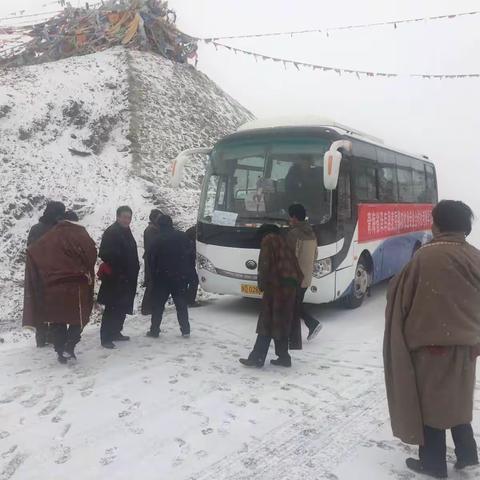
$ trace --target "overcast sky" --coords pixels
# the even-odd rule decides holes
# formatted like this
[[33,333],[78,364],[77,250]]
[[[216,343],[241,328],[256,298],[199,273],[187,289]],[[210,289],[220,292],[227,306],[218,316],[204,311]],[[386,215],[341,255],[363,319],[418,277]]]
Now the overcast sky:
[[[412,152],[426,154],[437,164],[441,196],[462,199],[470,203],[480,218],[480,160],[477,154],[480,128],[480,79],[462,80],[439,80],[363,78],[316,71],[298,71],[291,66],[286,71],[281,64],[259,61],[201,44],[198,67],[257,116],[314,114],[327,117],[383,138],[387,143]],[[405,73],[480,73],[480,15],[441,21],[399,25],[397,29],[385,27],[331,33],[328,38],[324,35],[313,35],[230,41],[231,45],[279,57],[346,68]],[[189,34],[200,36],[249,33],[324,27],[480,10],[480,0],[339,0],[335,2],[319,0],[171,0],[170,5],[177,10],[179,27]],[[33,12],[57,8],[48,0],[0,0],[0,17],[23,8]],[[480,245],[480,225],[476,225],[475,240]]]

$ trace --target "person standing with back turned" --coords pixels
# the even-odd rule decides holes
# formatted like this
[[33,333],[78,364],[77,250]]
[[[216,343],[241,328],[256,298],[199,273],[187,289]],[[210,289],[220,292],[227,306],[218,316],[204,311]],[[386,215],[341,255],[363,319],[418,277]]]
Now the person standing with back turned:
[[155,339],[159,337],[161,323],[166,303],[171,295],[177,311],[177,318],[183,338],[190,338],[190,328],[187,299],[187,288],[190,271],[191,242],[185,233],[174,229],[172,218],[167,215],[161,215],[157,221],[160,232],[150,250],[149,262],[150,262],[153,285],[153,311],[150,329],[146,335]]
[[137,245],[130,228],[132,217],[132,210],[127,206],[122,206],[117,209],[116,222],[106,229],[103,235],[99,251],[99,256],[104,263],[100,268],[98,275],[102,283],[98,295],[98,303],[104,305],[105,309],[103,314],[100,332],[102,346],[109,349],[115,348],[114,341],[126,341],[130,338],[122,334],[125,319],[127,314],[132,314],[137,285],[139,269],[140,269]]
[[304,303],[304,298],[306,293],[312,282],[314,265],[318,255],[318,245],[316,236],[311,226],[306,221],[306,211],[303,205],[299,204],[293,204],[289,208],[290,223],[291,227],[287,235],[287,241],[290,247],[295,253],[299,264],[303,274],[303,281],[297,293],[297,305],[298,311],[309,331],[307,338],[308,341],[313,340],[322,329],[322,324],[305,310]]
[[[30,229],[27,240],[27,248],[36,242],[48,232],[62,219],[65,214],[66,209],[64,203],[57,201],[51,201],[47,203],[45,210],[38,223],[36,224]],[[39,322],[35,324],[36,336],[36,344],[38,348],[45,347],[49,340],[49,335],[48,318],[45,323]]]
[[284,367],[291,367],[291,357],[289,353],[289,348],[298,350],[302,348],[301,326],[296,304],[297,296],[297,290],[301,284],[303,276],[294,253],[287,243],[281,232],[280,228],[276,225],[264,224],[258,230],[257,235],[261,242],[258,266],[258,287],[263,293],[262,297],[261,310],[257,324],[257,338],[253,349],[247,358],[238,359],[246,367],[263,368],[272,338],[274,340],[276,359],[270,360],[272,365]]
[[159,232],[156,222],[158,218],[162,213],[159,209],[152,209],[149,216],[149,223],[144,232],[143,239],[144,237],[144,253],[143,257],[144,261],[144,283],[145,289],[144,296],[142,301],[141,310],[142,315],[152,315],[152,288],[151,271],[149,263],[149,258],[150,250]]
[[393,434],[405,443],[419,445],[419,459],[409,458],[406,462],[408,469],[436,478],[447,478],[446,429],[451,429],[457,460],[455,468],[459,470],[478,464],[477,447],[471,426],[475,383],[476,358],[480,351],[480,251],[465,241],[471,231],[473,214],[466,204],[456,201],[442,201],[433,210],[433,241],[419,249],[412,260],[398,276],[391,281],[388,292],[384,346],[385,380]]
[[79,225],[77,215],[72,211],[66,212],[64,220],[60,222],[40,239],[32,244],[27,251],[27,272],[25,289],[27,293],[24,309],[24,324],[41,321],[50,323],[54,346],[60,363],[65,364],[68,358],[76,358],[74,350],[81,337],[82,330],[88,322],[93,305],[94,277],[94,270],[97,254],[95,244],[83,226]]

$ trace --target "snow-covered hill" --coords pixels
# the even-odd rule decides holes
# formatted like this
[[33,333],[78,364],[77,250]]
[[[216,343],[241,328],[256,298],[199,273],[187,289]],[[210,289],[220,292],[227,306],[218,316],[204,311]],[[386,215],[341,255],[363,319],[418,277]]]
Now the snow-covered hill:
[[132,227],[141,247],[141,234],[151,208],[157,205],[172,215],[182,228],[194,222],[199,190],[198,179],[203,167],[200,162],[188,169],[182,189],[173,191],[168,185],[170,162],[181,149],[212,144],[219,137],[231,132],[241,123],[251,118],[251,114],[193,67],[174,63],[156,55],[117,48],[97,54],[3,72],[0,87],[0,263],[0,330],[18,324],[21,311],[25,241],[28,230],[37,220],[47,200],[61,200],[78,212],[94,239],[98,241],[104,228],[113,221],[116,207],[120,204],[130,204],[136,216]]

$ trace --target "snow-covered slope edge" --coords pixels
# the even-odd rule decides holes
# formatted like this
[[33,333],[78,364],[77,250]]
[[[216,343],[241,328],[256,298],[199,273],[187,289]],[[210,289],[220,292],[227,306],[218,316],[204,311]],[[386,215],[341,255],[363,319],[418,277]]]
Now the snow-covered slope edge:
[[181,149],[211,144],[219,137],[232,131],[252,115],[200,73],[188,65],[175,64],[161,57],[147,53],[129,52],[120,48],[96,54],[13,70],[3,74],[0,86],[0,206],[2,213],[0,220],[0,330],[18,326],[21,313],[25,241],[28,230],[37,220],[47,200],[58,198],[77,211],[94,239],[98,242],[104,228],[113,221],[115,208],[120,204],[130,204],[135,212],[133,230],[141,248],[141,235],[150,209],[156,205],[174,215],[180,226],[187,226],[194,221],[199,186],[198,179],[202,167],[200,163],[189,169],[181,189],[174,192],[168,185],[170,162]]

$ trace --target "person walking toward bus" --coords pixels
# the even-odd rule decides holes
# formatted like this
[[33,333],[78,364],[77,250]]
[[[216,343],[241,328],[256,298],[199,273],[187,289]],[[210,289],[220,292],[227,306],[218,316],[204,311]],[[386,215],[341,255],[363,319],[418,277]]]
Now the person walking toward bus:
[[[64,203],[57,201],[49,201],[47,204],[44,212],[37,223],[30,229],[27,240],[27,248],[29,247],[41,238],[55,226],[64,216],[66,209]],[[44,347],[49,341],[49,333],[48,320],[46,323],[38,322],[35,327],[36,344],[38,348]]]
[[446,429],[451,429],[455,450],[457,471],[478,464],[477,447],[471,426],[475,383],[476,358],[480,352],[480,251],[465,241],[471,231],[473,214],[467,205],[458,201],[441,201],[433,210],[433,241],[420,248],[406,268],[389,284],[384,343],[384,362],[386,387],[393,434],[406,443],[420,445],[419,459],[408,458],[406,462],[408,469],[437,478],[447,478]]
[[145,289],[144,296],[142,301],[141,310],[142,315],[152,315],[152,287],[151,274],[149,262],[149,254],[152,246],[159,232],[157,221],[158,217],[163,213],[157,209],[152,209],[149,216],[149,223],[144,232],[144,253],[143,257],[144,261],[144,283]]
[[303,276],[294,253],[288,245],[278,226],[265,224],[261,226],[258,231],[261,242],[261,246],[258,265],[258,287],[263,292],[261,310],[257,325],[257,338],[253,349],[248,358],[238,360],[247,367],[263,367],[271,341],[274,340],[277,359],[272,359],[270,363],[277,366],[291,367],[291,357],[288,349],[302,349],[301,328],[296,306],[297,290],[301,285]]
[[287,235],[287,241],[291,249],[294,251],[303,274],[303,281],[297,292],[298,309],[300,315],[308,329],[307,341],[312,341],[322,329],[322,324],[305,310],[304,299],[306,293],[312,282],[314,266],[314,263],[317,259],[318,253],[317,238],[312,228],[306,220],[306,210],[304,206],[300,204],[292,204],[289,208],[290,223],[291,227]]
[[67,358],[76,358],[74,350],[81,337],[81,332],[89,320],[93,305],[94,277],[94,270],[97,254],[95,244],[84,227],[78,224],[78,218],[74,212],[67,212],[64,220],[60,222],[40,239],[32,244],[27,251],[27,271],[25,287],[26,292],[23,319],[24,325],[34,325],[40,322],[49,323],[55,349],[60,363],[67,363]]
[[149,259],[152,277],[153,309],[150,329],[147,333],[148,337],[159,338],[160,328],[166,303],[171,295],[177,311],[177,317],[182,336],[187,339],[190,335],[190,327],[186,292],[190,270],[191,244],[189,239],[185,233],[174,229],[172,218],[167,215],[161,215],[158,220],[159,233],[151,248]]
[[98,303],[105,306],[100,331],[101,343],[104,348],[115,349],[114,341],[129,341],[129,337],[122,334],[125,319],[127,314],[132,314],[137,287],[138,275],[140,269],[137,245],[130,228],[133,213],[130,207],[122,206],[117,209],[116,222],[106,229],[103,235],[99,251],[99,256],[104,263],[100,267],[98,274],[101,281],[101,285],[98,296]]

